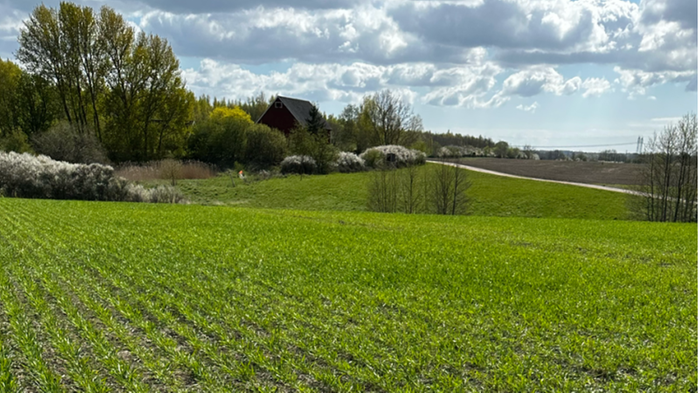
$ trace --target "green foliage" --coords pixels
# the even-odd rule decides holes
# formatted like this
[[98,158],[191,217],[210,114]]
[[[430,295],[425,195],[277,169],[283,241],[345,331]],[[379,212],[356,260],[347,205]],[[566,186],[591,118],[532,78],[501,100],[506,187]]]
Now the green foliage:
[[507,142],[503,141],[498,141],[495,145],[492,150],[495,155],[500,158],[507,158],[508,156],[509,146]]
[[191,158],[227,167],[232,165],[237,161],[243,161],[245,156],[246,148],[246,133],[251,124],[249,119],[235,116],[227,116],[225,117],[213,117],[206,121],[197,123],[193,128],[193,132],[189,140],[189,152]]
[[12,151],[20,153],[31,152],[32,148],[26,135],[26,134],[18,129],[14,129],[6,133],[5,137],[0,137],[0,150],[7,151]]
[[362,157],[365,161],[367,167],[372,168],[379,168],[384,164],[385,158],[381,151],[373,149],[369,149],[364,154],[363,152]]
[[0,137],[5,136],[17,128],[16,113],[16,103],[19,84],[22,73],[20,68],[9,60],[3,61],[0,57]]
[[0,230],[4,241],[0,251],[0,318],[5,322],[0,337],[0,381],[10,381],[18,390],[61,391],[67,386],[86,391],[123,391],[186,390],[193,385],[203,391],[594,391],[688,391],[696,389],[697,241],[695,224],[476,217],[451,217],[240,209],[210,207],[27,200],[0,198]]
[[241,120],[251,124],[253,123],[249,114],[241,109],[240,107],[235,106],[231,108],[230,107],[219,107],[215,107],[212,111],[209,116],[210,120],[219,121],[225,118],[232,118]]
[[329,142],[328,137],[324,129],[320,132],[316,134],[312,133],[309,128],[300,127],[296,127],[291,133],[289,138],[290,150],[293,154],[310,157],[316,162],[316,172],[319,174],[326,174],[332,172],[334,163],[337,159],[339,152],[337,148]]
[[312,105],[307,119],[306,129],[309,134],[316,136],[325,134],[325,122],[323,116],[316,105]]
[[274,130],[263,124],[253,124],[247,131],[247,136],[245,156],[245,162],[259,169],[263,169],[278,165],[283,160],[286,155],[287,147],[287,140],[281,132]]
[[18,93],[16,97],[15,110],[17,122],[17,126],[29,136],[35,136],[46,131],[61,118],[61,111],[56,89],[48,80],[39,75],[23,72],[20,78],[18,88]]
[[169,156],[181,156],[188,131],[187,126],[192,116],[193,95],[186,90],[180,74],[179,63],[167,41],[155,35],[137,34],[122,16],[105,6],[97,13],[89,7],[62,1],[58,9],[40,5],[33,10],[18,37],[19,48],[16,56],[32,76],[24,84],[32,88],[30,92],[25,92],[20,107],[25,120],[21,126],[29,135],[46,130],[60,108],[61,116],[81,133],[92,132],[106,147],[111,158],[117,161],[142,161]]
[[239,108],[216,107],[208,119],[198,122],[194,125],[192,134],[188,140],[189,157],[224,167],[231,167],[237,162],[248,164],[257,169],[265,169],[279,164],[286,154],[287,141],[281,133],[264,125],[253,124],[248,114]]

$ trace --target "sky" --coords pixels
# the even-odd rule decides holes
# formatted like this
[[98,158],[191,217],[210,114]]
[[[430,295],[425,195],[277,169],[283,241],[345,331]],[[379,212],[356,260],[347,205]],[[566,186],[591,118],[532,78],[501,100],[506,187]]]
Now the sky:
[[[327,114],[339,114],[347,104],[361,102],[363,96],[388,88],[411,103],[415,112],[422,117],[425,130],[483,136],[521,146],[599,151],[606,149],[635,152],[638,137],[648,138],[685,114],[697,111],[697,0],[600,1],[592,0],[466,0],[436,1],[302,0],[259,0],[255,2],[232,0],[79,0],[74,2],[97,9],[105,4],[123,14],[137,29],[166,38],[179,58],[186,84],[196,94],[242,99],[262,92],[312,100]],[[0,57],[14,59],[17,35],[30,11],[42,2],[23,0],[0,0]],[[58,7],[58,0],[45,0],[47,6]]]

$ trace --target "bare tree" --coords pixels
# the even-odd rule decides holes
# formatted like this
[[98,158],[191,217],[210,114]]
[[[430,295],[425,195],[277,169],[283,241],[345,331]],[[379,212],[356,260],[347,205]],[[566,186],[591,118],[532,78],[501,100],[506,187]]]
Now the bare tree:
[[641,158],[644,165],[640,181],[641,185],[639,189],[643,196],[643,203],[636,206],[645,219],[653,221],[691,222],[697,220],[697,119],[696,114],[687,114],[679,122],[667,125],[661,133],[653,136]]
[[418,115],[414,115],[411,106],[390,90],[383,90],[372,96],[370,102],[363,105],[363,110],[365,110],[375,138],[377,142],[383,145],[399,144],[402,138],[407,131],[422,131],[422,120]]
[[170,180],[172,186],[176,186],[178,179],[182,178],[182,173],[183,167],[182,163],[178,160],[172,159],[164,159],[159,162],[158,165],[161,179],[165,179]]
[[392,213],[397,211],[398,205],[398,187],[397,170],[393,167],[389,165],[373,172],[372,177],[369,183],[368,192],[368,207],[370,211]]
[[420,178],[419,176],[420,170],[418,166],[410,166],[401,170],[399,179],[400,184],[399,187],[398,198],[401,210],[406,213],[411,214],[419,212],[423,204],[423,196],[420,192]]
[[471,185],[467,178],[466,171],[455,166],[443,165],[435,165],[433,172],[431,200],[434,212],[438,214],[452,215],[463,214],[467,212],[468,199],[466,193],[467,190]]

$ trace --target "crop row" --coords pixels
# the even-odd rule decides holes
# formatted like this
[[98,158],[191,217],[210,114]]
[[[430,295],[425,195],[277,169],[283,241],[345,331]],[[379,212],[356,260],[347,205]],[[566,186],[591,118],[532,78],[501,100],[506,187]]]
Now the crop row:
[[684,389],[696,386],[696,226],[664,225],[660,236],[657,224],[595,221],[384,216],[364,213],[306,213],[184,206],[138,206],[123,204],[9,200],[0,200],[0,314],[0,390],[17,391],[327,391],[580,390],[599,389],[623,391]]

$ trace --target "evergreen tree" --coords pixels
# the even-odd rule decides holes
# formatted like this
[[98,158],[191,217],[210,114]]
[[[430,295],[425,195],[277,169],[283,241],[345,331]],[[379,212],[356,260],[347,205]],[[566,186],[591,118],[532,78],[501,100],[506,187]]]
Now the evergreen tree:
[[323,116],[316,105],[313,105],[309,112],[309,115],[307,119],[307,124],[306,128],[308,132],[312,135],[316,136],[320,134],[321,132],[325,130],[325,124]]

